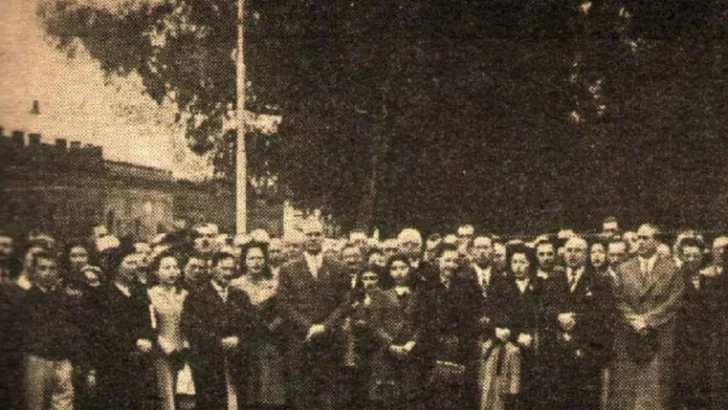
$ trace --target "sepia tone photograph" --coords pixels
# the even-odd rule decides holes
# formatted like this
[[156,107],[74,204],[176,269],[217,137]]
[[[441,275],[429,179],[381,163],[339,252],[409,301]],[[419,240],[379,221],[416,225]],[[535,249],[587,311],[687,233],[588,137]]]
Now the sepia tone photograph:
[[713,0],[0,0],[0,409],[21,410],[728,410],[728,54],[728,1]]

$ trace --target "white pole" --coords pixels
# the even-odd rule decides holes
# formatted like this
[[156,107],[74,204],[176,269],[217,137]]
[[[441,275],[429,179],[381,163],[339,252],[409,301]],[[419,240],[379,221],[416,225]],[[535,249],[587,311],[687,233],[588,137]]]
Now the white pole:
[[238,43],[236,60],[237,76],[237,119],[238,123],[237,132],[236,171],[236,232],[242,234],[247,232],[247,162],[245,142],[245,76],[244,53],[244,44],[243,40],[244,30],[244,0],[237,0],[238,8],[237,22],[238,36]]

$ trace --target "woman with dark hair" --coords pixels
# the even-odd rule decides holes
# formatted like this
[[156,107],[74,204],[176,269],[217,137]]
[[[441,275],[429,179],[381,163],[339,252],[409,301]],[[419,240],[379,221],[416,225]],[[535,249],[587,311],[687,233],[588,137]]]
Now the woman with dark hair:
[[251,242],[242,247],[240,258],[241,276],[231,282],[231,286],[245,292],[249,297],[253,310],[251,317],[255,318],[252,339],[253,345],[250,350],[247,373],[247,388],[242,389],[249,408],[258,409],[267,409],[280,408],[286,406],[286,385],[284,375],[285,364],[284,359],[285,338],[284,321],[279,310],[277,294],[278,288],[278,278],[273,275],[268,265],[267,243]]
[[368,386],[369,398],[373,408],[392,409],[406,409],[416,407],[418,400],[419,386],[421,385],[422,369],[418,356],[419,331],[422,320],[418,292],[411,287],[412,281],[409,260],[406,256],[400,254],[392,256],[387,264],[387,277],[392,279],[393,285],[390,289],[377,291],[370,286],[368,278],[373,272],[363,272],[362,277],[369,304],[364,300],[367,310],[367,328],[371,335],[372,346],[369,354],[371,369]]
[[481,346],[481,365],[479,371],[479,381],[480,393],[479,408],[491,410],[521,408],[529,408],[538,387],[538,382],[535,377],[536,352],[539,329],[539,311],[542,282],[533,280],[536,265],[532,250],[521,244],[508,247],[506,260],[509,271],[507,278],[494,284],[491,299],[492,324],[494,328],[493,337]]
[[183,369],[185,364],[184,357],[189,345],[181,331],[181,317],[185,300],[188,294],[180,285],[181,272],[176,255],[169,253],[162,253],[153,260],[149,267],[151,273],[155,276],[157,284],[148,289],[148,294],[150,305],[150,317],[152,329],[156,331],[156,340],[153,361],[157,380],[158,396],[161,410],[172,410],[176,409],[175,400],[177,389],[177,374]]
[[93,329],[91,325],[94,319],[94,311],[93,306],[95,294],[100,284],[100,275],[93,271],[89,271],[90,250],[82,241],[73,241],[65,246],[61,262],[63,271],[63,285],[66,291],[68,304],[74,322],[78,324],[82,337],[76,348],[77,355],[74,359],[73,379],[74,393],[74,407],[81,410],[95,408],[96,406],[93,401],[93,380],[95,376],[91,358],[92,353],[89,348],[88,341],[92,336]]
[[149,409],[150,385],[153,386],[151,373],[149,369],[149,360],[152,349],[153,332],[151,328],[148,300],[145,289],[138,284],[136,274],[138,256],[132,247],[123,245],[119,248],[108,251],[106,260],[112,274],[110,282],[102,285],[95,297],[95,316],[91,352],[93,353],[99,408],[124,410],[129,409]]
[[609,276],[608,270],[609,266],[607,259],[607,247],[605,243],[601,241],[595,241],[590,244],[589,249],[589,264],[593,270],[598,276],[606,278]]

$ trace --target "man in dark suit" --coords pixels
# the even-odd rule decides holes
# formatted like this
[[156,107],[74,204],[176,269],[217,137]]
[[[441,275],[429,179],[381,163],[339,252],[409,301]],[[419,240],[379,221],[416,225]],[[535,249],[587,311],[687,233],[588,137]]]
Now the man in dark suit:
[[611,351],[611,323],[613,316],[613,304],[612,294],[608,282],[586,267],[587,251],[587,242],[579,237],[571,237],[564,245],[564,256],[566,267],[564,273],[547,280],[544,293],[543,346],[547,356],[542,363],[550,369],[552,384],[550,388],[553,400],[549,407],[553,409],[598,409],[600,404],[601,382],[601,374]]
[[322,252],[323,234],[323,226],[318,220],[306,220],[301,228],[306,238],[303,255],[281,267],[278,291],[282,313],[292,325],[291,343],[287,354],[288,372],[292,404],[297,408],[307,410],[341,408],[340,401],[346,399],[340,394],[336,394],[335,376],[341,363],[341,347],[336,342],[336,334],[341,325],[345,312],[345,302],[351,286],[351,279],[339,261],[325,257]]
[[33,257],[31,281],[33,285],[27,293],[25,301],[23,333],[23,349],[25,353],[25,402],[28,409],[33,410],[56,409],[72,409],[74,396],[72,379],[74,360],[78,352],[77,349],[82,340],[78,321],[74,321],[71,297],[60,281],[56,259],[50,252],[39,252]]
[[151,398],[154,392],[153,376],[149,368],[149,354],[152,349],[152,331],[146,289],[137,282],[138,255],[133,248],[123,246],[115,251],[110,265],[113,269],[113,282],[103,284],[93,295],[94,319],[90,342],[91,364],[96,370],[96,377],[98,392],[98,404],[104,408],[111,409],[150,408]]
[[[479,331],[477,325],[478,320],[481,316],[481,289],[472,278],[458,272],[459,251],[455,244],[441,244],[437,254],[439,272],[437,282],[424,289],[425,316],[429,320],[424,324],[423,347],[422,356],[431,375],[426,408],[441,408],[450,409],[472,406],[472,367],[474,363]],[[462,366],[460,381],[442,377],[447,366],[453,368],[449,364]]]
[[190,293],[185,302],[182,317],[182,329],[190,344],[190,356],[189,360],[196,388],[197,409],[204,410],[236,409],[245,403],[243,397],[239,396],[239,387],[245,383],[243,371],[245,362],[246,336],[252,334],[250,313],[252,308],[247,293],[229,286],[231,280],[235,275],[236,257],[228,253],[220,252],[213,255],[211,259],[212,279],[195,293]]
[[637,232],[637,256],[619,265],[616,271],[619,285],[616,293],[620,322],[616,328],[615,357],[611,371],[609,408],[622,410],[639,409],[662,410],[670,407],[674,350],[675,318],[683,299],[684,287],[684,277],[677,269],[672,258],[660,256],[657,252],[657,228],[650,224],[643,224]]
[[714,278],[706,277],[700,274],[703,257],[703,246],[696,238],[684,238],[681,242],[677,250],[682,263],[681,272],[686,281],[684,301],[676,317],[677,327],[675,349],[683,358],[675,363],[674,373],[676,385],[674,390],[675,396],[674,409],[709,409],[710,378],[708,370],[714,358],[710,356],[711,335],[713,331],[713,312],[711,308],[712,284]]

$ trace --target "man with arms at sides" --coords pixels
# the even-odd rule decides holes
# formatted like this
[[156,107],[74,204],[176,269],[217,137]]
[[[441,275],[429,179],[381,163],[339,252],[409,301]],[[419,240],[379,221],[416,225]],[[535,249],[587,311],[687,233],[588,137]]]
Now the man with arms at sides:
[[113,270],[109,274],[111,282],[103,284],[95,295],[94,307],[96,318],[92,334],[91,345],[92,358],[96,372],[98,391],[98,403],[105,408],[112,409],[149,408],[148,398],[153,394],[153,377],[150,367],[153,333],[146,291],[137,280],[137,272],[140,255],[130,246],[123,245],[110,255],[109,267]]
[[336,397],[335,375],[341,362],[341,347],[335,344],[335,332],[340,328],[345,312],[344,306],[351,286],[351,278],[346,273],[342,264],[336,260],[324,257],[322,250],[324,236],[322,223],[318,220],[310,219],[303,222],[302,229],[306,239],[302,256],[287,263],[281,268],[278,291],[282,315],[291,323],[292,331],[287,357],[289,384],[292,404],[295,408],[309,410],[341,408],[335,405],[346,398]]
[[196,293],[191,293],[185,301],[182,317],[182,332],[188,338],[190,345],[190,361],[197,398],[197,408],[201,410],[237,410],[243,401],[239,394],[240,387],[244,384],[244,376],[241,371],[244,367],[246,343],[245,336],[251,334],[250,328],[252,324],[248,314],[251,310],[249,297],[242,291],[229,286],[236,272],[237,257],[231,253],[217,252],[211,258],[212,277],[208,284]]
[[411,228],[405,228],[400,233],[397,238],[400,253],[406,256],[410,260],[411,275],[413,279],[412,283],[413,287],[417,287],[421,286],[428,287],[436,284],[438,275],[437,270],[430,262],[424,261],[423,256],[423,242],[421,234],[418,230]]
[[637,233],[637,256],[619,265],[616,272],[620,283],[616,293],[619,321],[616,327],[615,356],[611,371],[609,406],[615,410],[662,410],[670,407],[674,349],[675,317],[683,299],[684,287],[684,276],[677,270],[671,258],[661,258],[657,253],[657,228],[650,224],[642,224]]
[[607,281],[586,267],[587,243],[582,237],[574,236],[566,240],[564,247],[565,271],[546,282],[543,305],[544,319],[544,335],[542,342],[544,352],[543,365],[552,370],[550,385],[552,401],[548,408],[566,410],[576,409],[587,410],[595,410],[600,408],[601,376],[611,353],[612,344],[611,323],[614,317],[612,292]]
[[73,362],[78,353],[77,349],[82,340],[80,330],[71,310],[70,297],[61,283],[56,258],[49,252],[44,251],[34,255],[32,264],[31,287],[25,300],[23,332],[23,348],[25,352],[25,403],[28,410],[63,409],[73,409],[74,393],[72,380]]

